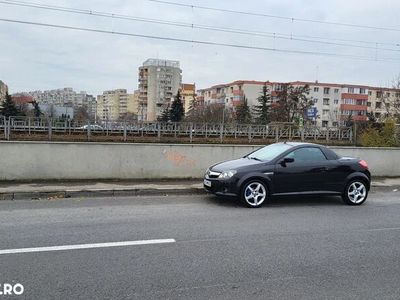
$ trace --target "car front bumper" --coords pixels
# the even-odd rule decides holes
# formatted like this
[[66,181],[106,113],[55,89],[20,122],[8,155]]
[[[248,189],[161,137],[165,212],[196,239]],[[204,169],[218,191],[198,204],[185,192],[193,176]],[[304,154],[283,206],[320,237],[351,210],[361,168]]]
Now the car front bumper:
[[228,179],[221,179],[209,178],[205,177],[203,183],[204,188],[209,192],[213,193],[217,195],[222,196],[237,197],[238,193],[236,186],[236,180],[232,178]]

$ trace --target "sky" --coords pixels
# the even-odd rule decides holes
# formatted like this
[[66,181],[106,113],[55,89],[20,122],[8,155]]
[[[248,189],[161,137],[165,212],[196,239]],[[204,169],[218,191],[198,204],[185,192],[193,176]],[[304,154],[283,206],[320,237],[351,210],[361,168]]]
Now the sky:
[[[231,44],[282,50],[332,53],[339,56],[326,56],[229,47],[172,41],[26,25],[0,21],[0,79],[8,85],[11,93],[69,87],[96,95],[110,89],[125,88],[132,91],[138,88],[138,67],[148,58],[170,59],[180,61],[184,83],[195,83],[198,89],[236,80],[287,81],[311,81],[389,86],[400,73],[400,1],[394,0],[281,0],[277,1],[263,0],[222,0],[218,1],[204,0],[169,0],[171,2],[288,17],[295,20],[241,14],[170,5],[149,0],[82,1],[78,0],[51,1],[47,0],[24,0],[29,2],[145,18],[210,26],[216,28],[231,28],[254,32],[275,33],[275,37],[222,32],[120,19],[18,6],[2,3],[7,1],[0,0],[0,19],[8,19],[87,28],[126,33]],[[397,29],[392,31],[299,21],[298,19],[308,19]],[[303,41],[276,38],[279,34],[307,39]],[[324,37],[324,43],[311,43],[312,37]],[[357,47],[328,44],[330,43],[350,44]]]

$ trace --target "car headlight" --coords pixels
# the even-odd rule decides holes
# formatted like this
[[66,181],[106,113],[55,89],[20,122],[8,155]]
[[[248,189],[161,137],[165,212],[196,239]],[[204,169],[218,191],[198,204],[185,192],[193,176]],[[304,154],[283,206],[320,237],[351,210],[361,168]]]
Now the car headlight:
[[238,172],[235,170],[228,170],[230,171],[225,171],[220,174],[218,178],[222,179],[226,179],[230,178]]

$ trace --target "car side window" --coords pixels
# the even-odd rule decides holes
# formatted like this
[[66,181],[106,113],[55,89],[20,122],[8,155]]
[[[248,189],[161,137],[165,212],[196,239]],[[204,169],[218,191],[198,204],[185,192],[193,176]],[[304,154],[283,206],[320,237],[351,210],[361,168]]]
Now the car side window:
[[295,162],[309,162],[326,161],[327,159],[323,153],[319,148],[311,147],[304,147],[306,148],[301,148],[293,151],[289,153],[286,157],[290,158],[294,158]]

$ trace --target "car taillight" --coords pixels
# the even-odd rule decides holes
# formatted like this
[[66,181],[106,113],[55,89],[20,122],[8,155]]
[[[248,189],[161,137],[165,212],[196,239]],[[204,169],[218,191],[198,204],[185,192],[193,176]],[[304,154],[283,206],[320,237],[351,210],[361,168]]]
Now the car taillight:
[[362,160],[360,160],[359,163],[364,169],[368,169],[368,165],[366,161]]

